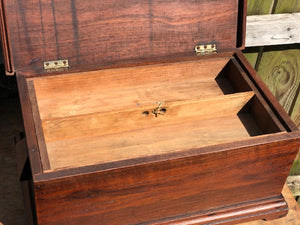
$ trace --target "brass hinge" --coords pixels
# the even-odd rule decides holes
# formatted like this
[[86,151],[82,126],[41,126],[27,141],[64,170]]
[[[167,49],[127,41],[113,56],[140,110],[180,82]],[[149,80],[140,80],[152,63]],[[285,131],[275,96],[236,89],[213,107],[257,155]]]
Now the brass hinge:
[[197,56],[206,55],[210,55],[216,53],[217,53],[217,46],[215,42],[210,42],[212,43],[203,44],[199,44],[195,46],[195,51],[197,55]]
[[44,62],[44,69],[48,72],[52,72],[65,70],[69,69],[69,64],[68,60],[57,60],[53,61],[48,61]]

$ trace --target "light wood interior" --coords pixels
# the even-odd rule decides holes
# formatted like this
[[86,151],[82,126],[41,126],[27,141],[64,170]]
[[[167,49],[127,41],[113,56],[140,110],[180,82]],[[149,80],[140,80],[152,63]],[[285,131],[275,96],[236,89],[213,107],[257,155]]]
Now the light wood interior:
[[[231,72],[238,73],[231,68],[230,57],[220,57],[211,59],[187,61],[186,62],[102,70],[94,72],[71,74],[32,78],[27,80],[33,85],[34,89],[32,93],[37,104],[39,113],[36,118],[36,126],[42,127],[46,149],[50,164],[51,170],[110,162],[167,153],[244,139],[252,136],[264,134],[263,129],[253,129],[255,121],[252,117],[250,102],[254,102],[255,94],[246,84],[241,84],[244,90],[236,90],[229,93],[224,92],[222,85],[230,86],[230,79],[226,79],[226,74]],[[276,127],[270,132],[279,132]]]

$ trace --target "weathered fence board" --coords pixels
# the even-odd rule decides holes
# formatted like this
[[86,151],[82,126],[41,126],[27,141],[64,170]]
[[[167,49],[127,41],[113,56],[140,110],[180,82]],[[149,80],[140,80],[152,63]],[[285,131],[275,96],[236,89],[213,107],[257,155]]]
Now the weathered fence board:
[[300,43],[300,13],[293,13],[289,14],[277,14],[267,15],[249,16],[247,17],[246,40],[246,47],[259,46],[277,45],[288,44]]
[[[300,65],[300,50],[299,45],[293,46],[285,44],[300,43],[299,36],[299,29],[300,21],[299,17],[300,7],[300,0],[284,0],[286,1],[270,0],[263,1],[257,0],[248,0],[248,9],[246,46],[254,46],[258,47],[245,54],[245,55],[258,72],[277,98],[283,105],[295,123],[300,129],[300,88],[299,83]],[[291,170],[291,175],[300,175],[300,151]],[[279,49],[283,46],[289,46],[286,50]],[[259,16],[263,14],[273,14],[271,15]],[[292,80],[296,84],[291,84]],[[290,46],[294,49],[289,49]]]
[[287,180],[287,184],[294,196],[300,196],[300,175],[296,176],[289,176]]
[[295,109],[295,101],[299,95],[300,75],[300,64],[299,66],[300,58],[300,53],[299,49],[288,49],[290,50],[264,52],[258,70],[258,72],[263,80],[268,86],[271,91],[288,113],[290,117]]

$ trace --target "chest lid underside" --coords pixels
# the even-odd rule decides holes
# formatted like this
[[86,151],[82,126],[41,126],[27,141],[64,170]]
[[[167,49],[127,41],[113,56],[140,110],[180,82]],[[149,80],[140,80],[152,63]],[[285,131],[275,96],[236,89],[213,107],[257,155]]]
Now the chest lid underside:
[[25,72],[31,74],[38,74],[45,73],[44,62],[58,60],[68,60],[70,70],[86,70],[116,64],[134,63],[143,60],[151,60],[157,58],[168,58],[194,54],[194,49],[196,44],[216,42],[218,51],[225,51],[243,47],[244,37],[245,11],[244,0],[190,0],[186,1],[178,0],[166,0],[162,1],[154,0],[78,0],[74,1],[64,0],[33,0],[29,2],[22,0],[11,1],[5,0],[1,2],[2,36],[2,40],[5,51],[6,67],[7,72]]

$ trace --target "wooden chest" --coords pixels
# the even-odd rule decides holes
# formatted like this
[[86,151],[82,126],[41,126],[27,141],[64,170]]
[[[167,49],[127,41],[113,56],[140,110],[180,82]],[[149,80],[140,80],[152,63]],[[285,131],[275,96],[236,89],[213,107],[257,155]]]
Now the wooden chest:
[[242,0],[63,0],[21,0],[15,1],[1,0],[1,31],[7,74],[16,74],[18,83],[26,133],[26,138],[17,145],[18,163],[20,177],[24,191],[29,223],[46,225],[83,224],[125,225],[130,224],[229,224],[259,219],[273,219],[286,215],[288,208],[280,193],[299,146],[299,131],[241,53],[244,44],[245,30],[246,2]]

